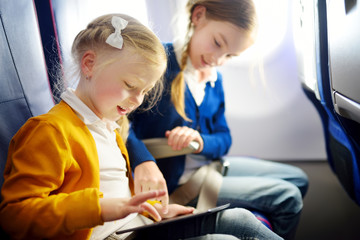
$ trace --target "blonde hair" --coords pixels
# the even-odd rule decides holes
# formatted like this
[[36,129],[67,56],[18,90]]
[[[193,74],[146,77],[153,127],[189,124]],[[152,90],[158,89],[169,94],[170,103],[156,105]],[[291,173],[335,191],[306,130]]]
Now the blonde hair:
[[212,20],[229,22],[240,28],[249,32],[249,33],[255,30],[257,22],[254,3],[250,0],[189,0],[186,6],[187,12],[189,16],[188,21],[187,30],[181,56],[180,65],[180,71],[173,81],[171,87],[171,100],[174,105],[176,110],[181,117],[188,121],[192,121],[186,116],[185,109],[185,99],[184,94],[185,88],[184,75],[184,71],[186,67],[187,60],[189,53],[189,44],[193,32],[192,19],[191,21],[192,14],[196,6],[204,6],[206,9],[206,18]]
[[[112,17],[114,16],[118,16],[128,21],[127,26],[121,31],[121,35],[124,41],[123,48],[129,48],[141,56],[146,60],[147,66],[153,66],[154,68],[163,67],[163,74],[166,71],[167,57],[164,47],[156,35],[148,28],[142,24],[136,19],[124,14],[109,14],[98,17],[88,24],[87,28],[79,32],[74,40],[71,51],[74,62],[78,64],[77,70],[81,75],[80,65],[83,54],[89,50],[93,50],[96,54],[109,59],[100,65],[103,66],[113,61],[121,50],[113,47],[106,43],[106,40],[115,30],[111,23]],[[152,90],[145,97],[144,101],[148,102],[146,109],[150,109],[160,97],[163,87],[163,82],[161,77],[156,83]],[[124,140],[126,140],[129,126],[127,117],[118,121],[122,129],[120,132]]]

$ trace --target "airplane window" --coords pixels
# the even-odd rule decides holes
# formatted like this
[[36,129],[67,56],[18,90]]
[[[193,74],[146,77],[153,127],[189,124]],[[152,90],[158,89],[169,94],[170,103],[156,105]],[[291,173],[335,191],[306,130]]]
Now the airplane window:
[[258,31],[258,35],[254,45],[249,48],[238,57],[231,60],[235,64],[243,63],[241,64],[257,61],[261,58],[266,57],[275,51],[280,45],[283,41],[285,37],[288,25],[290,21],[288,21],[288,0],[274,0],[270,1],[266,0],[254,0],[254,1],[258,15],[259,27]]

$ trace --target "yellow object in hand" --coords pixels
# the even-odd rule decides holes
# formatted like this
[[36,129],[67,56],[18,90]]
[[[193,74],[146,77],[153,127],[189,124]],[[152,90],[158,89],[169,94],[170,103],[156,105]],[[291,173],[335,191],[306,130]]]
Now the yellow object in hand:
[[[156,203],[161,204],[161,201],[155,200],[147,200],[146,202],[152,205],[153,207]],[[146,211],[145,211],[141,214],[146,217],[154,220],[155,221],[160,221],[155,219]]]
[[145,201],[147,202],[153,206],[154,206],[156,203],[161,204],[161,201],[155,200],[149,200]]

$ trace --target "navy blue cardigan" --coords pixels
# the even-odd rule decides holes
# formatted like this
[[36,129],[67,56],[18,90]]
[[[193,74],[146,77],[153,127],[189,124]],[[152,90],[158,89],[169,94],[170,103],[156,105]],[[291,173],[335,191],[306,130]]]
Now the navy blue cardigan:
[[[165,87],[161,100],[150,110],[143,112],[138,111],[131,114],[130,119],[131,123],[130,134],[127,143],[131,164],[133,169],[142,162],[151,160],[155,161],[140,139],[154,138],[159,137],[165,137],[165,131],[170,130],[178,126],[187,126],[199,131],[204,142],[204,148],[200,154],[205,156],[209,159],[214,159],[219,158],[227,153],[231,145],[231,135],[224,115],[225,111],[224,94],[221,75],[218,71],[218,78],[213,88],[208,81],[205,90],[205,96],[201,105],[197,106],[187,86],[185,92],[185,111],[187,115],[192,121],[190,122],[185,121],[176,111],[171,101],[170,93],[171,83],[180,70],[176,58],[172,44],[163,44],[168,54],[168,67],[166,72],[164,81]],[[179,179],[183,173],[185,162],[185,155],[171,158],[161,159],[156,161],[166,180],[169,194],[177,187]]]

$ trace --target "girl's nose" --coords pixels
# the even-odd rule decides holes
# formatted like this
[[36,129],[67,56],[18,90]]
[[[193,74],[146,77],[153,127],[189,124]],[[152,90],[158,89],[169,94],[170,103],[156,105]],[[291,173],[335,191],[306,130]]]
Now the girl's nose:
[[227,56],[223,54],[219,54],[217,55],[213,55],[212,60],[212,61],[211,65],[214,66],[220,66],[224,64],[226,57]]
[[141,105],[141,102],[142,104],[144,98],[144,94],[140,92],[137,93],[131,96],[131,99],[130,97],[132,104],[133,104],[137,106]]

